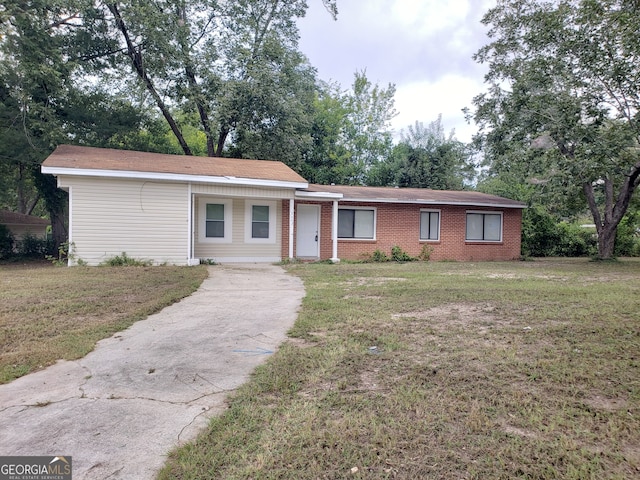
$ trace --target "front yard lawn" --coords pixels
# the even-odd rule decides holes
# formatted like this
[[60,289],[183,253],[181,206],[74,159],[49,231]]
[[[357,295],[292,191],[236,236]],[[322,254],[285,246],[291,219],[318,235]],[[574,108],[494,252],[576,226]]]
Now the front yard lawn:
[[289,271],[303,278],[308,292],[290,338],[229,401],[229,407],[197,440],[172,453],[160,479],[335,479],[340,478],[393,479],[640,479],[640,262],[633,260],[610,263],[555,259],[530,262],[291,265]]
[[61,359],[79,359],[92,350],[97,342],[195,291],[207,275],[206,267],[54,267],[50,264],[32,262],[24,264],[0,264],[0,383],[5,383],[33,371],[47,366]]

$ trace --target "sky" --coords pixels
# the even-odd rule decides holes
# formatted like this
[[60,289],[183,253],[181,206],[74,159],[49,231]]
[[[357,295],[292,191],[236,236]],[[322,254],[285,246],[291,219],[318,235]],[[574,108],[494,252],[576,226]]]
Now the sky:
[[472,97],[486,90],[483,83],[486,67],[475,63],[471,55],[488,42],[486,27],[479,22],[485,12],[495,4],[495,0],[338,0],[338,20],[334,21],[324,7],[321,0],[308,0],[309,8],[306,17],[298,21],[300,32],[300,49],[317,69],[320,79],[336,81],[346,90],[352,85],[355,72],[366,70],[367,79],[385,89],[389,83],[396,86],[395,105],[398,114],[391,123],[397,139],[402,129],[418,121],[428,124],[442,114],[442,123],[447,134],[454,128],[457,140],[468,142],[476,130],[475,125],[466,123],[461,109],[472,106]]

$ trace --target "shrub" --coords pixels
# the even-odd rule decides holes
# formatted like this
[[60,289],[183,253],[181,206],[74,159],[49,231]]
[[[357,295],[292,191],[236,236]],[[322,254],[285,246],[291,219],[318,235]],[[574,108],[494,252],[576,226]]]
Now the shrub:
[[412,257],[406,252],[401,249],[401,247],[397,246],[393,246],[391,252],[391,257],[393,261],[400,262],[408,262],[416,260],[416,258]]
[[375,250],[371,256],[371,261],[376,262],[383,263],[381,262],[386,262],[390,261],[389,257],[383,252],[379,250]]
[[424,244],[417,258],[420,261],[426,262],[430,260],[431,255],[434,249],[432,245]]
[[13,235],[7,226],[0,224],[0,258],[8,258],[14,255],[14,243],[15,243]]
[[626,215],[622,220],[618,226],[616,235],[615,252],[614,252],[616,256],[638,256],[640,253],[640,237],[638,234],[638,226],[640,218],[640,212],[635,212],[632,214]]
[[54,247],[53,241],[48,239],[36,236],[30,233],[26,233],[16,244],[16,252],[19,257],[39,258],[43,258],[53,253]]
[[99,265],[104,266],[151,266],[153,262],[150,260],[141,260],[130,257],[126,254],[127,253],[123,251],[121,255],[117,255],[106,260]]

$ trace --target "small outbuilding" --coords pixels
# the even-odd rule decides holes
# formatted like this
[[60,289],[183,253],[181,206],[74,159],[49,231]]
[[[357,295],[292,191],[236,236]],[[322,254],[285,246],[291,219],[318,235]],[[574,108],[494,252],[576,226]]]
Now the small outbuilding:
[[34,216],[4,210],[0,210],[0,224],[5,225],[12,234],[16,241],[22,240],[24,236],[29,234],[35,237],[42,239],[47,238],[47,230],[50,224],[49,220]]
[[522,202],[470,191],[312,185],[282,162],[272,161],[184,156],[65,145],[60,145],[42,164],[42,173],[56,175],[59,187],[69,192],[69,241],[73,246],[73,257],[94,265],[123,252],[132,257],[179,265],[196,264],[203,260],[222,262],[274,262],[294,258],[317,260],[361,259],[377,250],[388,253],[394,245],[415,256],[427,250],[432,260],[512,260],[520,257]]

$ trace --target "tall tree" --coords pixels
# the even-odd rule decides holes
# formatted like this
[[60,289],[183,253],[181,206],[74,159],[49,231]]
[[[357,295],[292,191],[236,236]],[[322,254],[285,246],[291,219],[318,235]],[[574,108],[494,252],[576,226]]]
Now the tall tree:
[[[306,87],[302,85],[313,71],[297,50],[298,31],[294,20],[304,15],[307,7],[306,0],[193,0],[142,2],[124,0],[96,4],[85,16],[85,25],[94,40],[84,56],[100,75],[114,74],[111,79],[121,78],[122,71],[132,71],[137,82],[127,82],[142,87],[165,119],[183,152],[188,155],[193,153],[182,131],[182,126],[174,113],[176,107],[195,113],[205,136],[208,156],[220,156],[229,145],[236,152],[263,156],[246,148],[267,135],[299,134],[301,129],[294,127],[294,119],[309,110],[308,105],[301,105],[300,100],[310,95],[299,95]],[[337,14],[335,0],[322,0],[333,17]],[[114,65],[124,67],[128,68],[113,69]],[[300,144],[304,145],[308,140],[301,139]]]
[[613,256],[617,228],[640,182],[640,39],[640,4],[633,0],[560,0],[554,1],[500,0],[483,18],[492,40],[474,56],[477,61],[488,65],[488,92],[475,97],[475,120],[480,126],[485,156],[493,165],[506,170],[514,160],[513,153],[527,149],[535,160],[544,166],[544,177],[538,180],[555,184],[571,195],[579,188],[593,216],[598,236],[598,255],[604,259]]
[[366,76],[366,72],[356,72],[351,88],[345,91],[337,84],[324,84],[315,103],[315,114],[312,127],[313,147],[305,159],[304,172],[310,180],[321,183],[358,184],[365,184],[369,171],[379,163],[387,160],[391,154],[393,146],[390,122],[396,115],[394,104],[395,86],[391,84],[384,88],[372,83]]
[[436,120],[426,125],[421,122],[417,122],[402,132],[400,142],[394,147],[393,154],[389,161],[382,163],[371,173],[368,185],[392,185],[403,187],[461,190],[472,181],[475,172],[471,157],[471,148],[456,139],[454,130],[446,136],[440,115]]

